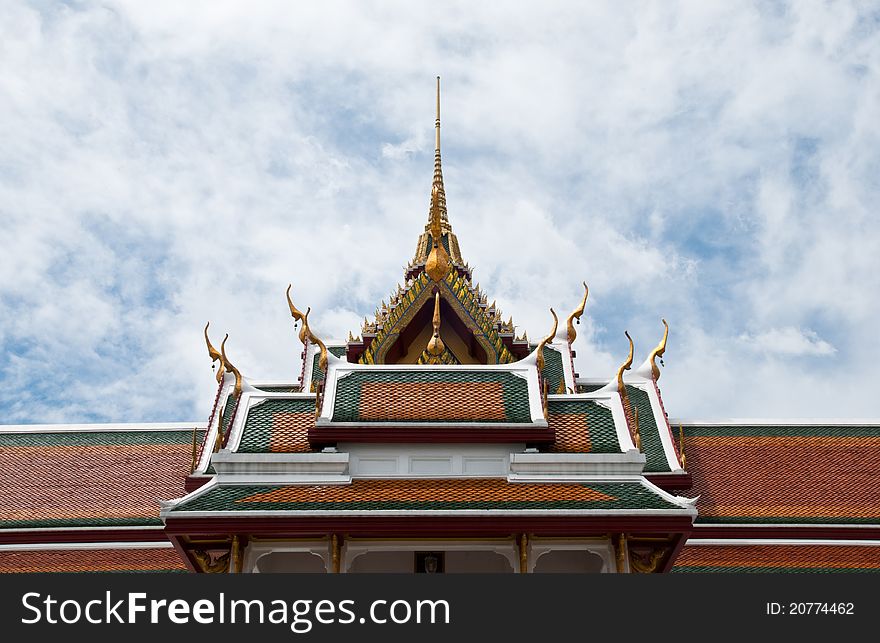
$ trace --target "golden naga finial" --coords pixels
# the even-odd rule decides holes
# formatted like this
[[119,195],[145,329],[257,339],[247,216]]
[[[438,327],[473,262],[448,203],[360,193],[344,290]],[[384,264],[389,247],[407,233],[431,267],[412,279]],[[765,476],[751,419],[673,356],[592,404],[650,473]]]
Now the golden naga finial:
[[661,320],[665,327],[664,335],[661,341],[651,353],[649,358],[654,379],[659,381],[660,371],[655,361],[656,358],[661,358],[661,365],[662,363],[662,357],[665,351],[668,337],[669,327],[665,319]]
[[679,444],[680,464],[682,469],[686,471],[686,458],[683,441],[684,437],[682,424],[680,422],[679,429]]
[[195,471],[197,463],[198,450],[197,445],[197,427],[194,427],[192,437],[192,455],[191,470],[191,474]]
[[569,316],[567,320],[567,330],[568,340],[570,344],[573,344],[577,335],[576,331],[572,322],[576,319],[578,324],[580,323],[580,318],[584,311],[589,292],[589,289],[585,281],[583,282],[584,290],[583,298],[578,308],[575,309]]
[[632,436],[634,444],[636,449],[640,452],[642,451],[641,446],[641,442],[639,424],[639,416],[637,407],[633,407],[633,421],[634,427]]
[[554,320],[553,327],[549,335],[542,339],[537,348],[536,364],[539,371],[543,370],[545,363],[543,352],[544,346],[554,338],[558,327],[558,318],[553,308],[549,308]]
[[431,233],[433,246],[425,265],[425,272],[432,280],[438,283],[444,279],[450,268],[450,263],[448,255],[441,242],[442,229],[441,226],[441,214],[439,202],[439,189],[435,184],[432,188],[431,221]]
[[223,362],[222,356],[211,343],[208,334],[208,330],[210,323],[209,321],[205,326],[204,333],[205,339],[209,355],[212,361],[212,366],[215,361],[220,361],[220,367],[216,374],[216,379],[218,383],[222,382],[223,376],[225,372],[225,366]]
[[242,388],[242,378],[241,374],[235,366],[230,363],[225,352],[225,345],[228,338],[228,332],[221,344],[221,356],[226,370],[234,374],[235,378],[235,382],[234,395],[236,396],[240,395]]
[[621,395],[625,395],[625,386],[623,380],[623,372],[630,369],[633,361],[634,345],[632,340],[627,331],[624,332],[629,342],[629,354],[627,359],[624,364],[622,364],[617,373],[618,391]]
[[320,351],[319,367],[322,371],[326,372],[328,364],[328,352],[324,343],[313,333],[308,325],[308,316],[310,312],[310,308],[309,306],[303,319],[303,326],[307,333],[309,341],[317,345]]
[[291,299],[290,292],[292,284],[289,284],[286,293],[287,300],[292,317],[294,318],[296,322],[301,322],[302,326],[299,332],[299,338],[302,343],[305,344],[309,333],[308,326],[306,321],[307,315],[310,309],[307,309],[306,315],[296,308]]
[[286,293],[287,300],[291,314],[296,321],[301,322],[302,326],[298,336],[301,342],[305,345],[307,340],[312,343],[316,344],[320,350],[319,367],[326,372],[328,361],[328,352],[325,345],[311,330],[308,323],[308,316],[311,311],[309,306],[305,314],[295,307],[290,296],[291,284],[289,284]]
[[440,337],[440,326],[441,322],[440,315],[440,295],[439,291],[435,295],[435,302],[433,318],[432,322],[433,326],[433,334],[427,345],[427,350],[431,355],[438,356],[446,349]]

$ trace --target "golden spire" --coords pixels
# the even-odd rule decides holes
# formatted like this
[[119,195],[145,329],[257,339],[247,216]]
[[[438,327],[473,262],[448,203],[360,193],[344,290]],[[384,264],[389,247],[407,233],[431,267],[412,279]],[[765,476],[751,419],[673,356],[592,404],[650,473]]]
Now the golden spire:
[[234,395],[236,396],[240,395],[242,388],[242,376],[236,367],[230,363],[225,352],[225,345],[228,338],[228,332],[221,344],[221,357],[226,370],[234,374],[235,378],[235,382]]
[[[448,225],[448,216],[446,206],[446,200],[442,172],[440,141],[440,77],[437,75],[436,92],[436,109],[435,132],[435,151],[434,170],[432,187],[437,188],[438,194],[437,199],[442,221]],[[433,207],[433,194],[432,196],[432,209]]]
[[431,355],[438,356],[446,349],[440,337],[440,326],[441,322],[440,315],[440,295],[439,291],[435,295],[435,302],[433,318],[432,322],[433,326],[433,334],[427,345],[427,350]]
[[317,345],[320,351],[319,367],[326,372],[328,361],[328,352],[325,345],[310,329],[308,322],[308,316],[311,310],[309,306],[305,314],[295,307],[290,296],[290,291],[293,284],[289,284],[286,293],[287,300],[291,314],[295,320],[302,323],[298,336],[301,342],[305,345],[307,340]]
[[553,308],[549,308],[554,320],[553,327],[550,333],[543,339],[542,339],[537,348],[536,364],[539,371],[543,370],[545,363],[543,352],[544,346],[554,338],[558,327],[558,318]]
[[209,356],[211,357],[212,363],[219,360],[220,362],[220,367],[216,374],[216,379],[218,383],[222,382],[223,376],[225,372],[225,366],[221,355],[211,343],[208,336],[208,329],[211,322],[208,322],[204,330],[204,334]]
[[655,361],[655,359],[660,356],[662,364],[662,357],[665,351],[668,335],[669,327],[665,319],[661,320],[665,327],[664,335],[661,341],[651,353],[649,358],[654,379],[659,381],[660,371]]
[[625,363],[621,365],[617,373],[618,391],[621,395],[625,395],[626,392],[623,380],[623,372],[630,369],[632,364],[633,359],[634,347],[633,342],[627,331],[624,331],[630,345],[628,357]]
[[567,330],[568,340],[570,344],[573,344],[576,338],[577,334],[572,321],[576,318],[578,323],[584,311],[589,291],[587,284],[583,282],[584,290],[585,288],[583,298],[578,308],[573,311],[569,316],[567,320]]
[[[422,267],[426,265],[433,248],[439,244],[444,251],[448,264],[464,268],[465,264],[462,258],[457,238],[453,232],[449,223],[444,183],[443,180],[440,141],[440,80],[437,76],[434,167],[429,212],[429,220],[419,238],[414,259],[406,269],[406,279],[417,277]],[[471,268],[467,267],[465,271],[466,278],[470,281]],[[436,233],[435,217],[439,219],[439,233]],[[445,234],[445,245],[441,240]],[[413,273],[413,267],[418,269]],[[442,278],[446,275],[444,271]]]

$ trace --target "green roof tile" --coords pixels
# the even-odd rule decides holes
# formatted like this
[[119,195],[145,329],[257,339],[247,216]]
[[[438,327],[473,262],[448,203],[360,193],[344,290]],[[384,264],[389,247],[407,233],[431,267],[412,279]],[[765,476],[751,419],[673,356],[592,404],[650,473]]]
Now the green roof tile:
[[[626,385],[627,393],[631,403],[638,411],[638,419],[642,450],[646,457],[645,472],[671,472],[662,444],[658,427],[655,420],[648,393],[630,385]],[[665,425],[661,430],[666,430]]]
[[735,436],[768,437],[880,437],[880,426],[838,425],[823,425],[819,426],[801,425],[779,425],[764,424],[760,425],[735,425],[713,426],[708,425],[692,426],[683,426],[684,437],[712,437]]
[[[548,404],[551,425],[556,431],[556,443],[553,451],[567,452],[620,453],[621,449],[611,410],[592,401],[582,400],[550,400]],[[583,435],[579,427],[554,416],[568,416],[564,419],[569,420],[571,416],[582,416],[586,425],[586,430]],[[589,450],[585,447],[589,440]]]
[[429,501],[411,500],[388,500],[364,498],[345,502],[336,502],[319,499],[318,494],[327,487],[315,487],[316,501],[284,502],[244,501],[250,496],[283,490],[286,486],[219,486],[200,496],[175,507],[173,512],[192,511],[220,511],[229,512],[252,511],[340,511],[383,510],[533,510],[580,510],[584,509],[615,510],[681,510],[677,506],[640,484],[634,483],[600,483],[584,485],[569,485],[592,490],[611,497],[606,500],[528,500],[528,490],[523,489],[523,500],[509,500],[456,501],[455,498]]
[[[58,432],[54,433],[42,432],[0,433],[0,447],[14,447],[79,446],[129,445],[152,444],[176,444],[191,443],[193,430],[154,431],[128,431]],[[197,442],[204,438],[204,429],[198,429],[197,434]]]
[[[314,382],[322,381],[324,378],[324,371],[319,367],[320,351],[318,351],[314,354],[313,359],[311,381]],[[328,346],[328,352],[333,355],[340,358],[345,358],[347,350],[345,346]]]
[[542,371],[542,376],[548,383],[548,393],[553,394],[557,393],[561,382],[564,382],[564,375],[562,357],[561,353],[553,348],[549,348],[545,346],[543,352],[545,365]]
[[280,429],[276,425],[276,418],[277,414],[302,413],[314,414],[315,402],[312,398],[300,399],[268,399],[249,409],[242,437],[237,452],[246,453],[262,453],[271,451],[273,433]]
[[[527,381],[509,372],[501,371],[469,371],[431,369],[427,367],[419,370],[395,371],[355,371],[338,381],[332,419],[335,422],[348,422],[411,421],[415,410],[420,411],[419,421],[440,422],[463,422],[530,423],[531,419]],[[473,415],[462,417],[450,416],[449,405],[429,394],[431,385],[448,383],[475,385],[465,393],[471,397],[465,400],[468,412],[479,409],[480,404],[490,405],[484,419],[474,419]],[[399,384],[425,384],[426,395],[415,394],[400,399],[397,404],[389,405],[380,400],[372,400],[363,396],[364,384]],[[480,390],[480,384],[499,384],[501,388],[504,417],[495,417],[496,409]],[[380,407],[379,416],[373,413],[366,420],[363,411],[364,406]],[[436,411],[436,417],[427,417],[423,415],[426,409]],[[460,408],[464,400],[458,399],[454,401]]]

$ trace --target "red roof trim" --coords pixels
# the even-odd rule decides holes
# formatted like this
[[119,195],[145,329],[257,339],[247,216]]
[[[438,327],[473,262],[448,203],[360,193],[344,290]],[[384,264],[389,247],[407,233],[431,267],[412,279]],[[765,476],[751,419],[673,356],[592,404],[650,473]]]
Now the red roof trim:
[[825,539],[854,540],[880,540],[880,526],[862,527],[810,525],[800,526],[780,526],[776,525],[758,526],[710,525],[698,525],[694,527],[691,537],[702,539],[812,539],[821,540]]
[[24,531],[0,531],[0,544],[36,544],[69,543],[120,542],[166,542],[168,538],[161,527],[155,528],[119,529],[108,528],[104,529],[60,529]]
[[485,428],[454,426],[446,427],[422,427],[410,426],[390,427],[357,426],[353,427],[317,427],[308,429],[308,440],[313,447],[341,442],[370,443],[534,443],[553,443],[555,439],[555,429],[547,428]]
[[435,537],[470,536],[474,537],[503,536],[525,532],[539,536],[563,536],[604,534],[623,531],[632,534],[665,534],[674,533],[689,534],[692,529],[691,517],[687,516],[562,516],[544,517],[524,515],[520,516],[402,517],[278,517],[180,518],[168,517],[165,532],[173,542],[175,537],[185,535],[227,535],[231,533],[244,533],[257,537],[320,537],[332,533],[345,533],[353,537],[412,537],[429,535]]

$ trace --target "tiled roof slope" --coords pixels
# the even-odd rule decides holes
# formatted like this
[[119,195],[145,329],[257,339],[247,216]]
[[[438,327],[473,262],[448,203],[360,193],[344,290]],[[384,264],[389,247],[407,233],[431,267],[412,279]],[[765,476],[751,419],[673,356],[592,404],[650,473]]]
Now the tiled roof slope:
[[[553,394],[566,392],[564,386],[564,375],[562,357],[561,353],[554,349],[545,346],[543,349],[544,362],[545,366],[542,370],[542,375],[548,384],[548,393]],[[562,384],[562,390],[559,389]]]
[[249,453],[284,452],[288,453],[307,452],[311,450],[307,438],[308,429],[315,425],[315,399],[301,399],[268,399],[248,409],[243,435],[236,452]]
[[[0,487],[5,491],[0,496],[0,528],[142,525],[160,525],[158,501],[182,496],[184,479],[190,472],[192,457],[192,431],[121,430],[117,431],[51,433],[43,432],[0,433]],[[203,431],[198,431],[197,442],[203,438]]]
[[549,484],[509,483],[504,479],[480,478],[456,478],[452,479],[415,479],[355,480],[349,485],[297,486],[219,486],[176,507],[172,512],[189,511],[329,511],[374,510],[558,509],[567,510],[592,509],[681,509],[637,482],[581,484]]
[[[312,360],[312,364],[311,379],[310,383],[324,381],[325,372],[319,367],[320,356],[320,352],[315,350]],[[346,346],[328,346],[327,348],[329,353],[337,357],[344,359],[346,354]]]
[[688,470],[693,476],[692,494],[700,494],[697,523],[793,523],[880,524],[880,427],[856,426],[719,426],[684,426],[684,447]]
[[186,568],[176,551],[171,548],[156,548],[132,549],[75,550],[0,551],[0,573],[90,572],[187,572]]
[[531,423],[531,418],[527,381],[511,373],[502,371],[446,370],[424,368],[419,370],[383,371],[356,371],[338,380],[332,420],[336,422],[462,422]]
[[673,572],[825,572],[880,572],[880,547],[874,546],[839,545],[718,545],[712,546],[686,545],[676,560]]
[[642,452],[646,455],[645,473],[669,472],[670,468],[664,451],[659,432],[668,430],[665,425],[658,427],[655,418],[648,393],[631,385],[626,385],[627,393],[631,404],[638,412],[638,423]]
[[555,431],[555,443],[548,449],[552,452],[569,453],[619,453],[621,450],[611,411],[595,402],[584,400],[549,400],[548,405],[548,426]]

